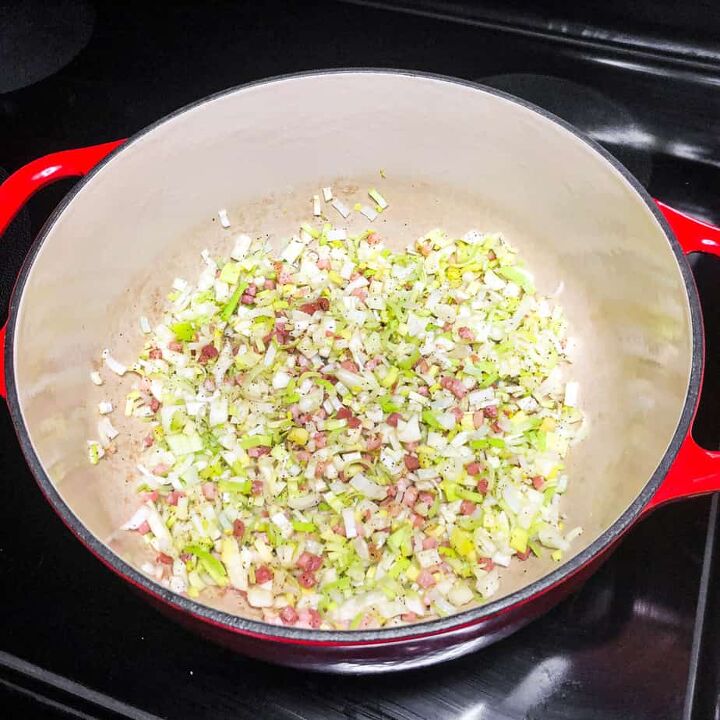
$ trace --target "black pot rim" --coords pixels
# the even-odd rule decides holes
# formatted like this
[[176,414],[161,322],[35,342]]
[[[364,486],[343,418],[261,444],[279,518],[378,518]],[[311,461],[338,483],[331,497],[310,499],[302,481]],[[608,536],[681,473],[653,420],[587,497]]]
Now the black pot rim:
[[[84,545],[105,564],[126,580],[175,609],[210,624],[234,632],[264,640],[309,645],[341,645],[390,643],[444,633],[475,624],[508,610],[552,589],[606,551],[640,515],[661,484],[690,429],[700,391],[704,353],[704,338],[699,298],[693,277],[680,245],[655,202],[637,180],[617,159],[575,127],[553,114],[533,104],[504,92],[470,81],[422,71],[378,68],[342,68],[299,72],[276,76],[227,89],[187,105],[162,118],[135,134],[111,153],[73,187],[50,216],[39,233],[22,267],[11,298],[5,345],[5,371],[8,407],[26,460],[42,491],[61,519]],[[536,113],[567,130],[610,164],[635,191],[659,223],[677,260],[687,293],[693,338],[691,367],[687,395],[673,438],[649,481],[624,513],[589,546],[538,580],[504,597],[447,617],[404,626],[371,630],[323,631],[272,625],[223,612],[171,591],[147,577],[123,560],[90,532],[64,501],[47,475],[32,445],[21,413],[15,381],[13,349],[17,315],[27,277],[39,250],[58,218],[73,199],[101,168],[146,134],[179,115],[219,98],[250,88],[298,78],[359,73],[391,74],[429,79],[462,86],[502,98]]]

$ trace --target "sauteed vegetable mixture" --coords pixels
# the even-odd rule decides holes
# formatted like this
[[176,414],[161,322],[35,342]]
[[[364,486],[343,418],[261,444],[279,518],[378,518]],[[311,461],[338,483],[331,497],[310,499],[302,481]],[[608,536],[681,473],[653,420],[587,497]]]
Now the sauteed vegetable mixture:
[[[157,561],[142,568],[175,591],[197,598],[210,586],[240,593],[269,622],[301,627],[353,629],[392,625],[446,615],[491,598],[498,590],[503,566],[548,552],[558,561],[580,529],[565,529],[559,503],[568,483],[563,461],[582,424],[577,383],[566,382],[565,323],[560,307],[536,292],[531,275],[500,235],[472,230],[457,238],[438,229],[425,233],[403,254],[388,250],[377,230],[353,236],[325,221],[324,212],[343,219],[352,211],[324,187],[313,199],[314,224],[304,224],[277,257],[263,240],[237,234],[222,258],[202,252],[202,269],[195,282],[175,279],[162,321],[154,327],[141,317],[146,345],[130,369],[104,351],[105,368],[117,374],[134,373],[136,383],[127,397],[125,413],[148,425],[138,473],[142,504],[123,529],[143,534]],[[89,442],[90,461],[97,464],[116,438],[110,402],[98,407],[100,441]],[[355,206],[371,223],[388,205],[380,193],[371,189],[372,206]],[[223,227],[231,224],[226,211],[219,212]]]

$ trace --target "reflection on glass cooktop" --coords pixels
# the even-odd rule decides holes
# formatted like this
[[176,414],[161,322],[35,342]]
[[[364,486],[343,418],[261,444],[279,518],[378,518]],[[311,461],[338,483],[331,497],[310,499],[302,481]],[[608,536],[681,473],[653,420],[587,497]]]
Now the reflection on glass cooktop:
[[627,107],[609,97],[601,91],[575,81],[559,77],[527,73],[513,73],[477,78],[478,82],[527,100],[559,116],[584,132],[594,140],[609,149],[642,184],[647,185],[651,177],[652,157],[646,150],[651,136],[644,131]]
[[[696,673],[698,645],[692,645],[711,501],[707,498],[663,508],[634,528],[614,555],[577,594],[543,618],[494,647],[438,667],[396,675],[365,678],[314,675],[251,662],[187,633],[154,611],[81,548],[47,506],[22,460],[6,410],[0,410],[5,500],[0,507],[0,557],[4,578],[0,618],[0,703],[5,717],[247,718],[409,720],[512,720],[523,718],[578,720],[683,718],[683,706],[701,692],[712,697],[711,671]],[[329,1],[306,4],[175,3],[164,7],[132,0],[125,3],[95,3],[95,25],[85,48],[56,74],[29,86],[0,95],[0,137],[5,141],[0,162],[8,171],[47,151],[125,137],[171,110],[219,89],[269,75],[329,66],[376,66],[416,68],[478,80],[526,98],[579,126],[621,159],[655,196],[708,219],[719,221],[717,129],[697,116],[720,118],[720,97],[707,93],[709,70],[656,69],[648,59],[619,55],[613,47],[558,44],[537,34],[516,33]],[[718,268],[712,260],[694,266],[707,311],[710,363],[696,437],[717,446],[719,382],[715,337],[720,339]],[[40,194],[0,246],[0,298],[4,302],[30,239],[69,184]],[[712,701],[703,699],[692,718],[710,717]],[[701,654],[706,667],[717,669],[717,654],[705,649]],[[713,615],[704,628],[719,627]]]

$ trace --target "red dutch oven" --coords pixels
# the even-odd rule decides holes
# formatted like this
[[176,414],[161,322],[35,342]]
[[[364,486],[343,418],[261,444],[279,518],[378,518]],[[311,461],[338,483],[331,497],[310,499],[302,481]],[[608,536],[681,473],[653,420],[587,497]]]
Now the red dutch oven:
[[[701,449],[689,435],[702,381],[704,342],[698,296],[685,255],[694,252],[720,253],[720,231],[653,200],[617,160],[565,122],[523,101],[485,87],[443,77],[401,71],[355,70],[310,73],[272,79],[229,90],[176,112],[127,140],[48,155],[18,170],[0,186],[0,232],[38,189],[65,177],[82,176],[41,230],[17,281],[2,338],[2,387],[24,455],[43,493],[72,533],[100,560],[178,622],[252,657],[297,667],[342,672],[372,672],[426,665],[465,654],[502,638],[552,608],[594,571],[632,524],[661,503],[720,489],[720,454]],[[460,233],[472,227],[502,231],[527,259],[542,292],[556,289],[576,340],[573,373],[580,381],[582,408],[589,422],[589,436],[574,448],[569,462],[570,484],[562,509],[584,532],[561,565],[538,559],[509,568],[498,599],[448,617],[405,626],[367,631],[323,631],[274,626],[226,612],[220,603],[205,603],[173,593],[138,570],[139,558],[117,538],[132,496],[122,456],[92,468],[86,461],[86,439],[93,436],[98,391],[87,378],[103,347],[135,349],[141,344],[136,318],[188,257],[238,231],[291,233],[297,220],[307,217],[308,198],[322,184],[351,189],[377,184],[379,167],[387,171],[382,193],[392,201],[381,231],[404,242],[437,225]],[[228,231],[211,222],[220,207],[228,208],[235,224]]]

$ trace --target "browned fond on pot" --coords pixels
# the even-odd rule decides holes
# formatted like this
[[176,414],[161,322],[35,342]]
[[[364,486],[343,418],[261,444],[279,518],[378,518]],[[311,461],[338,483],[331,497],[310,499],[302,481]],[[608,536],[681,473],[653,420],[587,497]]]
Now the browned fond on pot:
[[[542,293],[558,293],[576,342],[570,374],[581,382],[581,404],[592,432],[570,455],[571,484],[563,502],[569,526],[582,525],[586,532],[572,547],[578,553],[616,520],[643,488],[670,442],[687,392],[692,343],[687,297],[677,262],[656,219],[618,171],[568,131],[520,105],[467,86],[407,75],[350,72],[285,79],[251,87],[208,101],[149,130],[97,172],[68,205],[48,235],[29,274],[18,315],[15,349],[15,376],[21,410],[37,455],[67,504],[95,535],[128,558],[136,553],[128,536],[115,533],[138,502],[131,489],[134,449],[145,431],[137,427],[120,438],[118,455],[94,468],[87,463],[85,441],[95,436],[96,402],[112,395],[117,401],[127,389],[106,371],[107,385],[97,389],[88,379],[104,346],[125,362],[143,345],[137,316],[159,317],[158,304],[176,273],[194,279],[200,267],[200,249],[229,252],[234,233],[267,234],[278,244],[311,216],[311,194],[327,183],[350,204],[367,201],[365,188],[376,184],[392,205],[373,226],[399,247],[437,225],[459,234],[470,228],[501,232],[525,257]],[[506,594],[547,573],[550,560],[530,560],[505,571],[501,594]],[[215,216],[218,208],[228,207],[233,226],[223,231]],[[124,427],[121,404],[111,418]],[[354,230],[368,226],[365,219],[352,221]],[[334,210],[328,209],[331,220],[344,224]]]

